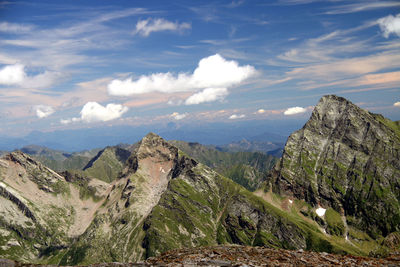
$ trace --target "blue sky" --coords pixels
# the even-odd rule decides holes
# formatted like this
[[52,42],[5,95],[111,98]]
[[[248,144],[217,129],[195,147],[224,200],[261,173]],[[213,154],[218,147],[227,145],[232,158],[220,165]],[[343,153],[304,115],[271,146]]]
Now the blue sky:
[[0,125],[0,135],[19,136],[34,131],[50,131],[128,125],[157,125],[170,122],[182,124],[225,122],[237,122],[249,120],[306,120],[320,97],[326,94],[338,94],[374,113],[380,113],[394,120],[400,120],[400,1],[285,0],[267,1],[247,0],[225,1],[97,1],[0,1]]

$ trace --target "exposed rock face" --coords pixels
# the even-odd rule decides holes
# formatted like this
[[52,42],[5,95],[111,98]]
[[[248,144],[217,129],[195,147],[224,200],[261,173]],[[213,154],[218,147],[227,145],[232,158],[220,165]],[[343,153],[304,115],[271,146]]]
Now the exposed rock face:
[[302,129],[294,133],[288,138],[282,158],[269,178],[273,191],[283,195],[293,196],[299,199],[303,199],[314,206],[331,207],[347,218],[347,223],[357,228],[364,230],[373,235],[385,235],[400,229],[400,127],[399,122],[393,122],[379,115],[370,113],[360,108],[343,98],[330,95],[323,97],[315,108],[309,120]]

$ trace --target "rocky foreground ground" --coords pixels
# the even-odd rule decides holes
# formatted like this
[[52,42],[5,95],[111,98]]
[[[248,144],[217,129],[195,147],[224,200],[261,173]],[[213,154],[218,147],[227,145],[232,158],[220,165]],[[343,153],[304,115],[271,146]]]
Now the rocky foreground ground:
[[[136,263],[106,263],[89,265],[93,267],[116,266],[191,266],[287,266],[400,266],[400,253],[392,255],[384,259],[372,258],[344,255],[331,254],[323,252],[322,253],[299,250],[282,250],[259,247],[235,246],[222,246],[195,248],[172,250],[162,254],[161,256],[149,258],[144,262]],[[20,263],[9,260],[0,260],[0,267],[38,266],[40,265],[26,264]]]

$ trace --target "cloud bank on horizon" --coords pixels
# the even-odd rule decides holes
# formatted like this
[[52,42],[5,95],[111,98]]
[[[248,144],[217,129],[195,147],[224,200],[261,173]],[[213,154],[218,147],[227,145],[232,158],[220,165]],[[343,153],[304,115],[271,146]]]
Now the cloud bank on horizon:
[[[400,119],[399,102],[392,101],[399,98],[400,78],[400,4],[394,1],[357,0],[352,2],[311,0],[241,1],[225,5],[215,1],[166,6],[161,0],[155,0],[151,3],[111,3],[101,0],[91,4],[74,2],[69,4],[36,1],[34,6],[24,1],[4,2],[0,7],[3,15],[0,22],[0,122],[3,126],[0,133],[40,130],[45,127],[51,130],[85,127],[90,124],[132,123],[174,121],[181,123],[241,120],[307,118],[311,107],[325,94],[339,94],[357,103],[363,103],[363,107],[396,120]],[[287,20],[282,20],[281,14],[286,14]]]

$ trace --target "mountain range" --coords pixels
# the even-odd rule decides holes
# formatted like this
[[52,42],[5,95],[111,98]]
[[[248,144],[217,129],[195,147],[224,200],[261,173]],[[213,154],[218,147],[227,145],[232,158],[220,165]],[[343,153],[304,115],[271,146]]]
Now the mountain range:
[[[284,143],[291,132],[301,126],[304,121],[292,120],[261,120],[218,122],[202,123],[187,123],[178,121],[151,125],[135,126],[124,125],[102,126],[70,130],[57,130],[44,132],[38,131],[34,131],[24,136],[15,137],[7,135],[0,135],[0,150],[11,151],[32,144],[52,149],[65,151],[68,153],[85,150],[90,150],[107,146],[112,146],[123,143],[131,144],[140,141],[143,136],[152,131],[157,133],[168,140],[178,140],[190,142],[197,142],[208,145],[213,144],[213,145],[222,146],[245,139],[251,142],[260,142]],[[222,131],[225,135],[220,135]]]
[[298,249],[346,254],[381,256],[400,249],[400,124],[364,110],[343,98],[331,95],[322,98],[316,106],[308,122],[299,130],[290,135],[280,158],[258,152],[228,152],[214,147],[179,141],[168,141],[153,133],[148,133],[138,144],[122,145],[78,153],[55,153],[36,147],[4,154],[0,161],[0,257],[27,262],[67,265],[88,264],[99,262],[136,262],[172,249],[230,244],[235,244],[286,249]]

